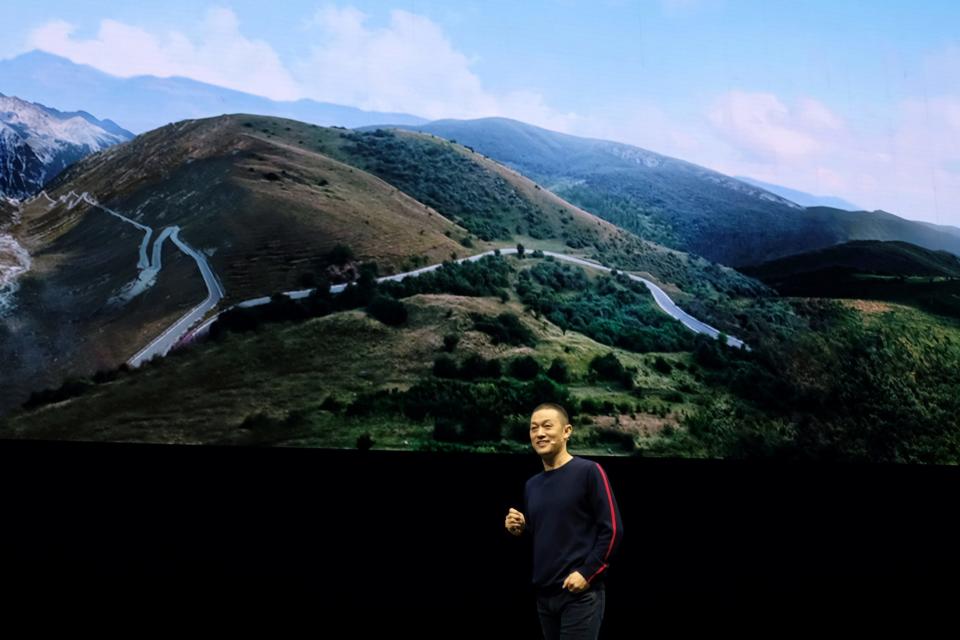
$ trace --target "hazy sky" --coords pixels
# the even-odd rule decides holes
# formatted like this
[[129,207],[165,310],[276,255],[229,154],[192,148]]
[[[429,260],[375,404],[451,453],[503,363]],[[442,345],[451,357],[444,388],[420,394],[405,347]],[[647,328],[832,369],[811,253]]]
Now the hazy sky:
[[885,209],[907,218],[960,226],[960,3],[954,1],[616,0],[355,2],[169,0],[147,3],[83,0],[20,2],[1,0],[0,19],[5,26],[0,59],[38,48],[117,75],[180,75],[277,99],[311,98],[374,110],[408,112],[425,118],[506,116],[573,134],[619,140],[702,164],[731,175],[743,175],[821,195],[836,195],[869,209]]

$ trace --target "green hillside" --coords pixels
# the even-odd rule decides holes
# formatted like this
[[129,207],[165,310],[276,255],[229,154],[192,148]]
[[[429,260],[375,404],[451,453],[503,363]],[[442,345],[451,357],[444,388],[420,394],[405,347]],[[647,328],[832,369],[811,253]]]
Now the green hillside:
[[[667,425],[676,425],[703,392],[694,369],[687,369],[695,336],[658,310],[646,288],[626,280],[537,258],[492,257],[480,262],[446,266],[438,272],[379,287],[382,295],[397,295],[406,310],[405,319],[395,326],[375,319],[370,308],[328,312],[291,319],[256,308],[249,313],[259,315],[259,329],[224,333],[220,339],[178,351],[132,371],[105,372],[41,397],[0,424],[1,437],[351,447],[367,431],[378,446],[397,448],[445,446],[524,450],[528,407],[550,394],[585,413],[574,444],[589,451],[627,453],[651,440]],[[529,305],[552,300],[562,328]],[[477,417],[478,425],[463,423],[464,416]]]
[[960,409],[960,322],[889,304],[799,299],[768,302],[752,321],[767,321],[770,329],[747,353],[689,333],[658,312],[647,290],[624,278],[532,257],[493,257],[461,265],[448,264],[433,274],[375,287],[370,279],[341,298],[284,300],[233,318],[216,339],[174,352],[137,370],[113,370],[33,397],[31,404],[0,422],[1,437],[226,444],[529,452],[527,411],[541,401],[559,401],[571,409],[575,431],[571,446],[574,452],[658,456],[960,463],[960,427],[954,417]]
[[464,144],[533,178],[568,201],[642,237],[728,265],[737,266],[755,264],[790,254],[821,248],[854,239],[904,240],[930,249],[944,249],[960,255],[960,237],[883,212],[851,212],[823,207],[804,209],[765,190],[705,168],[629,145],[562,134],[501,117],[465,121],[445,120],[403,128],[431,133]]

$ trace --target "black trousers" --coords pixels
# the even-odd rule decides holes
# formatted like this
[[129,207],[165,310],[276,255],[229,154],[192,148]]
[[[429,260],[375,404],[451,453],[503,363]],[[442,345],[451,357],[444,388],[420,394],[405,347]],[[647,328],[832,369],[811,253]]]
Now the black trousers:
[[536,595],[537,610],[545,640],[597,640],[605,608],[605,585],[601,583],[576,594],[564,589],[556,595]]

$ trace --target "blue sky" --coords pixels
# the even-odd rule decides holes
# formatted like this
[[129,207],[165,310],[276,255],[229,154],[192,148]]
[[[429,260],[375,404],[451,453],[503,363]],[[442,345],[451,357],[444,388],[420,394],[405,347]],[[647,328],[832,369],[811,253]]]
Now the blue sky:
[[575,134],[623,141],[702,164],[732,175],[744,175],[814,193],[839,196],[870,209],[882,208],[909,218],[960,226],[960,2],[735,1],[731,0],[459,1],[365,2],[245,1],[140,3],[72,0],[63,2],[7,3],[0,11],[7,36],[0,45],[0,59],[38,47],[117,75],[182,75],[278,99],[310,98],[378,110],[407,112],[429,118],[501,115]]

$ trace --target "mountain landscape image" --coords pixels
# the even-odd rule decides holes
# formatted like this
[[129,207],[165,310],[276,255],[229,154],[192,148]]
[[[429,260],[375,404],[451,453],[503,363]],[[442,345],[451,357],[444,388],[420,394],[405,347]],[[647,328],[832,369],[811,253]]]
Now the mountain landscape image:
[[[575,425],[569,448],[586,455],[957,465],[960,461],[960,83],[956,40],[905,43],[891,69],[878,69],[842,48],[833,61],[808,52],[817,44],[847,42],[842,33],[820,32],[815,43],[789,42],[777,56],[760,56],[765,36],[723,49],[709,63],[659,44],[659,34],[630,53],[591,37],[577,58],[530,34],[546,53],[535,54],[507,32],[503,52],[475,37],[498,24],[474,13],[328,4],[283,22],[258,20],[241,8],[189,8],[195,24],[179,24],[173,10],[155,26],[130,8],[96,16],[24,11],[21,37],[0,55],[0,439],[492,453],[530,452],[530,411],[543,401],[562,404]],[[641,11],[625,2],[622,26],[591,16],[617,42],[632,19],[693,35],[755,27],[743,14],[724,16],[714,3],[653,3]],[[555,10],[560,34],[576,26],[569,7]],[[840,92],[835,84],[848,77],[862,78]],[[622,78],[609,71],[625,55]],[[518,25],[535,24],[525,8]],[[801,70],[784,61],[811,59]]]

